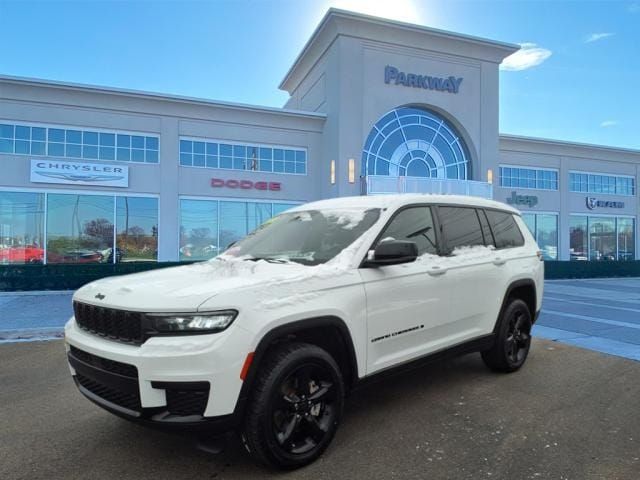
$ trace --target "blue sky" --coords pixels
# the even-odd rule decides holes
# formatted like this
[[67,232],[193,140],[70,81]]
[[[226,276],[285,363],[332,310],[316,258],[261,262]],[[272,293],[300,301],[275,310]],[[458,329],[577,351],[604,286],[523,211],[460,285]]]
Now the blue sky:
[[500,132],[594,143],[640,149],[640,0],[563,2],[557,1],[314,0],[108,1],[59,1],[0,0],[0,73],[6,74],[163,92],[280,107],[288,96],[276,87],[328,7],[333,6],[524,45],[525,53],[509,60],[506,70],[501,71]]

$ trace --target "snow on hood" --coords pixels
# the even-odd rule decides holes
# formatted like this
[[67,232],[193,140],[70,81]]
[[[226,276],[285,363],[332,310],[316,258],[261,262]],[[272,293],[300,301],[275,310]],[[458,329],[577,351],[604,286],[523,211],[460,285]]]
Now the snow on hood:
[[76,292],[76,298],[91,302],[96,292],[106,294],[105,306],[136,309],[147,309],[173,311],[196,308],[217,295],[255,287],[251,294],[257,308],[276,308],[294,301],[290,296],[298,294],[297,301],[310,299],[313,295],[305,293],[324,287],[322,280],[335,279],[348,273],[351,269],[354,254],[363,243],[362,236],[330,261],[316,266],[307,266],[296,263],[273,263],[262,260],[250,261],[245,257],[235,257],[223,254],[211,260],[184,266],[161,269],[99,280],[83,287]]

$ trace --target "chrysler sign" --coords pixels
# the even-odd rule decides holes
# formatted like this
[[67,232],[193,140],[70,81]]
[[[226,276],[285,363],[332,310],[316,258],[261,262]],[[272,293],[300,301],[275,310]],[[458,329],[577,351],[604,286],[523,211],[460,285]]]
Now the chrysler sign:
[[251,189],[266,191],[281,191],[281,183],[277,182],[257,181],[228,179],[212,178],[210,183],[212,188],[220,188],[224,187],[234,189],[252,190]]
[[30,181],[38,183],[70,184],[75,185],[93,185],[115,187],[128,187],[128,166],[116,166],[107,164],[83,163],[49,160],[39,160],[31,159]]
[[392,83],[396,85],[440,91],[445,91],[450,93],[457,94],[464,78],[451,76],[447,77],[440,77],[410,73],[399,71],[396,67],[387,65],[384,72],[384,80],[386,84]]

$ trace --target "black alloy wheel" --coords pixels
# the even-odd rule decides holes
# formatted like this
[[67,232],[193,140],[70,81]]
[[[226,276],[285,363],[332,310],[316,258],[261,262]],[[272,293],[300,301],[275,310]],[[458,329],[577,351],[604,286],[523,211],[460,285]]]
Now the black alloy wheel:
[[522,299],[510,298],[498,321],[495,342],[492,348],[482,352],[482,358],[487,366],[494,371],[509,373],[518,370],[526,362],[531,344],[531,330],[532,326],[531,313],[527,304]]
[[336,397],[337,393],[331,373],[326,367],[316,364],[307,364],[299,367],[287,377],[283,381],[275,394],[272,405],[273,432],[278,443],[283,450],[290,454],[302,454],[307,453],[321,444],[326,437],[336,419],[337,413]]
[[245,417],[242,438],[246,448],[261,463],[281,469],[295,469],[310,463],[320,456],[330,443],[337,429],[342,413],[344,398],[344,385],[340,369],[329,353],[314,345],[299,343],[289,343],[281,346],[271,353],[259,371],[252,388],[252,393]]

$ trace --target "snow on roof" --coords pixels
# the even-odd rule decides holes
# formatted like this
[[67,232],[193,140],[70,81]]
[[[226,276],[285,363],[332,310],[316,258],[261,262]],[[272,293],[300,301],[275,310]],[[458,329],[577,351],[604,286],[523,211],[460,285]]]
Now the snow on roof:
[[391,194],[388,195],[340,197],[312,202],[298,206],[289,211],[297,211],[335,209],[387,208],[397,208],[401,206],[415,203],[446,204],[492,208],[508,211],[519,214],[518,210],[506,204],[492,200],[477,197],[457,195],[413,194]]

